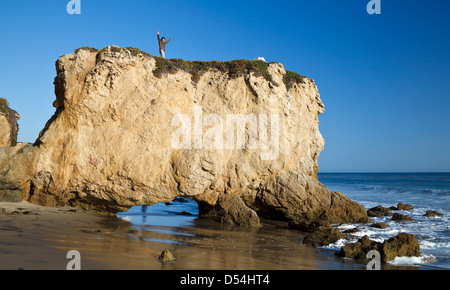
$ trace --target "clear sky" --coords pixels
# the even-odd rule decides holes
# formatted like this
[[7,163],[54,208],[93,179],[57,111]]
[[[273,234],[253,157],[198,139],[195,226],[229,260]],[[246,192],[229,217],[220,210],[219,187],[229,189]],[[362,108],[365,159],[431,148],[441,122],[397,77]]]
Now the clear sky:
[[369,15],[366,10],[367,0],[228,1],[120,0],[81,0],[81,15],[69,15],[66,10],[67,0],[1,0],[0,8],[0,97],[7,98],[12,108],[21,114],[19,141],[33,143],[46,122],[53,114],[55,62],[59,56],[73,52],[77,47],[88,46],[100,49],[109,45],[139,48],[154,55],[158,54],[156,31],[167,37],[172,37],[172,43],[167,46],[166,57],[190,60],[214,60],[253,59],[262,55],[267,61],[282,62],[286,68],[315,79],[327,111],[320,117],[320,129],[326,141],[325,149],[320,156],[319,165],[321,172],[377,172],[450,171],[450,0],[381,0],[381,15]]

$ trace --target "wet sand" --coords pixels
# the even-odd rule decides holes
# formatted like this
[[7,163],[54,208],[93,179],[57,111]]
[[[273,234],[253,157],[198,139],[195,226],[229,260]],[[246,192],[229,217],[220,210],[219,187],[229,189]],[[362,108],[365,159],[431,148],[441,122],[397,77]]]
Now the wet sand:
[[[62,208],[50,208],[33,205],[26,202],[18,203],[0,203],[0,269],[5,270],[23,269],[28,270],[65,270],[69,261],[66,257],[67,251],[76,250],[81,253],[81,270],[272,270],[365,270],[365,265],[335,257],[333,251],[312,248],[301,245],[301,232],[289,230],[286,223],[263,220],[263,227],[256,228],[231,227],[208,220],[196,218],[190,226],[159,225],[139,226],[114,216],[106,216],[66,207]],[[175,261],[166,263],[158,261],[158,257],[164,249],[170,250],[175,257]]]

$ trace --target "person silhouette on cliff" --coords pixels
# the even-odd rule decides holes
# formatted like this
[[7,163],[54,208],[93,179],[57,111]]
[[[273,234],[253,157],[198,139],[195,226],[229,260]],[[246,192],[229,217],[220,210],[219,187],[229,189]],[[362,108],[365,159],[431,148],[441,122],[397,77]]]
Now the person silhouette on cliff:
[[165,37],[160,38],[160,33],[158,30],[157,35],[159,46],[159,50],[162,58],[165,58],[165,45],[169,43],[171,41],[171,37],[166,43],[165,38]]

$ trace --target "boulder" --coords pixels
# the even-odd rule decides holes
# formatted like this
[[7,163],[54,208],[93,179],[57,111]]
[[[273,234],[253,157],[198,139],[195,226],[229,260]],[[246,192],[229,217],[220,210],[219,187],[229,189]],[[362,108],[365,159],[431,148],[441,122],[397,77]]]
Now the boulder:
[[405,233],[401,233],[396,236],[384,241],[382,248],[382,260],[385,262],[393,260],[396,257],[420,257],[421,253],[419,243],[417,239],[414,235]]
[[298,230],[304,232],[311,233],[315,231],[320,228],[327,229],[332,228],[331,224],[327,221],[323,220],[301,220],[303,221],[293,222],[289,222],[289,228],[296,230]]
[[356,227],[342,231],[343,234],[351,234],[359,232],[361,230],[357,227]]
[[367,259],[366,256],[369,251],[374,250],[380,251],[381,247],[382,244],[371,240],[369,238],[366,234],[356,242],[354,243],[349,243],[342,247],[341,248],[337,255],[343,257],[360,260],[364,260]]
[[394,237],[388,239],[381,243],[372,240],[366,235],[354,243],[349,243],[342,247],[336,255],[353,259],[362,260],[368,259],[366,256],[369,251],[374,250],[379,251],[383,262],[387,262],[392,260],[396,257],[410,257],[415,256],[419,257],[421,255],[420,251],[420,247],[417,239],[413,234],[402,233]]
[[173,255],[169,250],[165,249],[158,258],[159,261],[164,262],[172,261],[174,260],[174,256]]
[[397,210],[403,210],[407,211],[412,210],[415,208],[411,205],[402,203],[398,203],[397,208]]
[[389,225],[383,222],[378,222],[380,223],[375,223],[369,226],[372,227],[382,229],[389,227]]
[[333,243],[345,237],[340,231],[340,230],[336,228],[332,228],[320,227],[315,230],[304,237],[303,242],[303,244],[312,247],[319,247],[328,245]]
[[390,208],[387,208],[380,205],[377,206],[372,208],[371,208],[368,210],[367,211],[368,216],[371,217],[379,217],[388,216],[392,215],[391,210]]
[[428,217],[432,217],[443,216],[443,214],[437,211],[431,210],[427,210],[425,214],[422,216]]
[[402,222],[415,221],[415,219],[411,217],[398,213],[394,213],[392,216],[392,220],[396,221],[397,222]]

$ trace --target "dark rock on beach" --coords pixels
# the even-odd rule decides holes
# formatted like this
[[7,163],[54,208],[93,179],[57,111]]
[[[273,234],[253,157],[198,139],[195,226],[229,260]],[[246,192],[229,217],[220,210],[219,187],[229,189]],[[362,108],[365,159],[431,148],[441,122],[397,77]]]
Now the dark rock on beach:
[[432,210],[427,210],[425,214],[422,216],[429,217],[443,216],[443,214],[439,212]]
[[291,229],[298,230],[304,232],[311,233],[315,231],[320,228],[322,228],[326,229],[331,228],[331,224],[327,221],[321,220],[312,220],[314,221],[306,220],[301,220],[303,221],[293,222],[289,222],[289,226]]
[[402,256],[410,257],[417,256],[417,257],[421,255],[419,243],[417,239],[414,235],[405,233],[401,233],[396,236],[384,241],[382,248],[382,260],[385,262],[393,260],[396,257],[404,257]]
[[172,253],[166,249],[165,248],[161,254],[158,259],[159,261],[164,262],[173,261],[174,259],[174,257]]
[[318,247],[327,245],[335,242],[345,236],[337,229],[332,227],[328,221],[320,220],[304,220],[296,222],[290,222],[288,226],[292,229],[297,230],[308,233],[303,240],[303,244],[312,247]]
[[414,221],[416,220],[411,217],[398,213],[394,213],[392,217],[392,221],[393,220],[397,222],[401,222]]
[[390,208],[387,208],[380,205],[377,206],[372,208],[371,208],[368,210],[367,211],[368,216],[371,217],[379,217],[388,216],[392,215],[391,210]]
[[383,222],[378,222],[380,223],[375,223],[371,225],[370,226],[370,227],[382,229],[389,227],[389,225]]
[[340,248],[342,249],[335,255],[360,260],[365,260],[368,252],[372,250],[379,251],[383,262],[387,262],[392,260],[396,257],[401,257],[405,256],[409,257],[421,255],[420,251],[420,247],[417,239],[413,234],[402,233],[397,236],[391,238],[381,243],[372,240],[366,235],[354,243],[350,243]]
[[303,240],[303,244],[304,244],[311,247],[319,247],[331,244],[345,237],[340,231],[339,229],[335,228],[328,228],[320,227],[313,232],[307,235]]
[[366,259],[366,256],[368,252],[372,250],[377,250],[378,252],[381,248],[382,244],[374,241],[370,240],[368,236],[364,236],[356,242],[354,243],[350,243],[342,247],[341,248],[340,252],[337,253],[338,256],[350,258],[359,260],[363,260]]
[[402,203],[398,203],[397,208],[395,209],[399,210],[403,210],[407,211],[412,210],[415,208],[411,205]]
[[355,228],[345,230],[341,233],[345,234],[352,234],[360,231],[361,230],[357,227],[353,227]]

